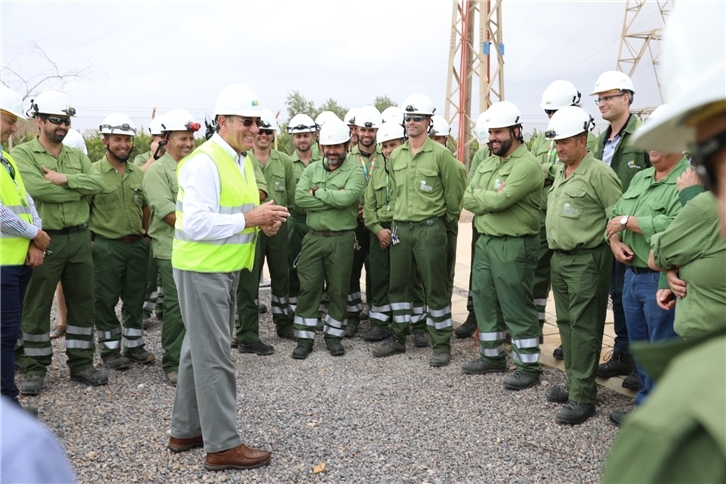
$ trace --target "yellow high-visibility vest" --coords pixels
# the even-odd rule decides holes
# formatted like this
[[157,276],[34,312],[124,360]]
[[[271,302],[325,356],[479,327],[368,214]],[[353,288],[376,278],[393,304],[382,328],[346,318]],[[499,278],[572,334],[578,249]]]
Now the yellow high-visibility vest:
[[[32,225],[32,217],[25,188],[19,171],[16,164],[10,155],[3,150],[1,155],[10,165],[14,171],[14,179],[4,166],[0,167],[0,198],[4,206],[11,210],[23,220]],[[0,265],[25,265],[30,239],[20,236],[11,235],[0,232]]]

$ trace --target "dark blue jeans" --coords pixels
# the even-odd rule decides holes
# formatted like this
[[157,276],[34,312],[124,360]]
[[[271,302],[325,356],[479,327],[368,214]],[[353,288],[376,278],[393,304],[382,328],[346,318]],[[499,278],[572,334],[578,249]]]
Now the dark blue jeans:
[[625,354],[629,354],[629,343],[628,330],[622,301],[624,281],[627,265],[614,261],[611,273],[609,291],[612,301],[614,320],[614,331],[616,336],[614,342],[614,351]]
[[[655,343],[674,338],[679,338],[674,329],[674,320],[675,310],[664,311],[657,305],[656,296],[658,285],[659,273],[636,274],[631,270],[626,271],[623,295],[623,306],[626,318],[630,342],[647,341]],[[643,370],[639,363],[637,369],[642,384],[642,388],[635,397],[635,405],[640,405],[652,390],[655,383]]]
[[17,396],[19,392],[15,383],[14,350],[21,328],[21,317],[23,301],[28,283],[33,272],[32,267],[15,265],[13,266],[1,266],[0,280],[1,284],[0,303],[0,363],[1,393],[18,403]]

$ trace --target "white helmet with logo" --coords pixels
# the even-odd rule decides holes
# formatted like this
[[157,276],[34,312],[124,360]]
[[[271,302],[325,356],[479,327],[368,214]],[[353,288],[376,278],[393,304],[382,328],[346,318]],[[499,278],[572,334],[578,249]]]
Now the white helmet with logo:
[[451,126],[443,116],[437,115],[432,116],[432,125],[429,131],[429,134],[435,136],[449,136],[451,131]]
[[415,114],[432,116],[436,110],[433,102],[427,95],[420,93],[414,93],[404,100],[401,106],[404,115],[413,115]]
[[306,114],[297,114],[289,121],[287,129],[288,133],[292,134],[297,133],[304,133],[309,132],[313,133],[317,131],[319,127],[311,117]]
[[130,136],[136,136],[136,128],[134,124],[127,115],[120,113],[112,113],[105,118],[99,128],[101,134],[118,134]]
[[201,123],[197,122],[193,116],[188,111],[181,109],[172,109],[165,114],[162,119],[162,132],[181,131],[188,131],[197,132],[201,127]]
[[321,146],[342,144],[350,141],[350,130],[347,124],[337,118],[334,120],[328,121],[325,125],[321,127],[320,134],[319,143]]
[[332,120],[336,120],[340,121],[336,114],[331,111],[323,111],[315,118],[315,122],[320,129],[328,122]]
[[356,113],[354,124],[359,127],[379,128],[383,121],[382,120],[381,113],[373,106],[368,105],[358,109]]
[[379,143],[383,143],[390,140],[401,139],[405,138],[405,134],[403,126],[399,123],[389,121],[383,123],[379,129],[376,138]]
[[0,109],[22,119],[27,119],[23,110],[22,100],[19,94],[18,94],[13,90],[3,85],[0,85]]
[[[676,2],[667,24],[664,37],[661,74],[666,90],[667,107],[661,115],[649,122],[644,123],[634,134],[632,143],[643,149],[652,149],[667,153],[676,153],[686,150],[696,139],[695,126],[700,122],[723,112],[714,103],[726,104],[726,31],[723,24],[726,17],[726,5],[722,2]],[[699,110],[703,113],[701,119],[693,119]]]
[[163,125],[162,127],[163,119],[161,116],[156,116],[149,124],[148,128],[149,132],[152,136],[157,135],[161,135],[163,131]]
[[254,91],[248,86],[244,84],[232,84],[225,87],[218,96],[214,111],[214,116],[225,115],[235,115],[245,117],[258,118],[261,114],[261,109],[258,97]]
[[632,81],[630,77],[624,73],[619,71],[607,71],[600,75],[595,85],[593,92],[590,93],[591,96],[594,95],[612,90],[630,91],[630,92],[635,93]]
[[566,106],[574,105],[580,103],[581,94],[571,82],[563,80],[556,80],[547,87],[542,96],[540,107],[545,110],[552,111],[560,109]]
[[88,153],[84,138],[79,132],[74,129],[70,128],[67,133],[62,142],[65,146],[81,150],[86,156]]
[[486,144],[489,139],[488,126],[486,123],[486,111],[478,115],[476,123],[474,130],[474,135],[480,145]]
[[512,103],[507,101],[502,101],[492,104],[484,114],[484,122],[489,129],[494,128],[502,128],[520,125],[521,123],[521,113],[517,107]]
[[31,100],[31,106],[29,112],[32,117],[34,117],[40,114],[64,116],[74,116],[76,112],[75,108],[71,107],[68,96],[64,93],[56,91],[45,91],[37,96],[34,100]]
[[267,109],[263,109],[262,112],[260,125],[260,129],[270,129],[274,130],[277,135],[280,131],[278,125],[277,120],[271,111]]
[[355,120],[356,114],[358,110],[354,108],[348,111],[345,115],[343,120],[350,126],[355,124]]
[[594,126],[594,120],[583,108],[576,106],[564,106],[551,116],[548,125],[548,129],[545,133],[546,138],[552,140],[559,140],[568,138],[586,132],[590,132]]
[[396,106],[391,106],[387,108],[382,112],[382,122],[392,122],[400,124],[403,124],[404,120],[403,119],[403,112],[400,107]]

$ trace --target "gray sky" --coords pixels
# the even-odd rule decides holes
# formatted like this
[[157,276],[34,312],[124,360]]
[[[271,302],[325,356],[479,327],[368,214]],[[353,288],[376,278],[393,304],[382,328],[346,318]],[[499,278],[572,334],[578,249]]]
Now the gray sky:
[[[451,0],[242,0],[232,3],[169,3],[165,2],[121,3],[2,2],[2,63],[30,77],[48,70],[48,64],[30,50],[34,41],[64,70],[85,67],[89,62],[98,67],[86,80],[65,86],[79,112],[76,127],[87,121],[90,127],[111,111],[122,111],[142,123],[150,118],[151,106],[157,106],[162,114],[172,108],[186,108],[198,116],[211,112],[220,89],[232,82],[248,83],[257,93],[263,107],[284,112],[285,95],[294,88],[319,105],[329,97],[350,108],[372,103],[376,96],[386,94],[400,104],[410,92],[424,92],[432,98],[443,115],[452,9]],[[505,49],[505,98],[520,107],[526,123],[533,125],[547,122],[538,104],[543,90],[555,79],[570,79],[583,94],[584,107],[594,116],[600,130],[605,125],[589,95],[600,72],[615,69],[625,8],[625,2],[562,2],[505,0],[503,26]],[[636,107],[661,105],[649,59],[645,59],[634,75]],[[657,26],[657,9],[652,5],[638,20],[646,28]],[[3,80],[18,89],[16,79],[4,71]]]

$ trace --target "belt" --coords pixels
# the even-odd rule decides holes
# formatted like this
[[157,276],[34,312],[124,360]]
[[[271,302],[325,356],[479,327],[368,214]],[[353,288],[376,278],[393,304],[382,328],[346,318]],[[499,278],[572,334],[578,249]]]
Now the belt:
[[423,225],[430,226],[434,224],[438,219],[439,221],[439,217],[433,217],[420,221],[405,221],[395,220],[394,222],[398,225]]
[[627,268],[636,274],[643,274],[656,273],[660,271],[656,271],[649,268],[643,268],[629,265]]
[[84,231],[88,228],[88,224],[83,224],[76,226],[68,227],[58,230],[44,230],[50,236],[67,235]]
[[555,252],[561,255],[575,255],[592,252],[593,251],[600,247],[599,245],[598,247],[592,248],[588,248],[580,247],[570,250],[568,250],[554,249]]
[[315,235],[325,236],[326,237],[337,236],[342,235],[346,233],[351,232],[350,230],[340,231],[316,231],[311,229],[309,232]]
[[135,235],[130,235],[116,239],[116,240],[125,242],[129,243],[134,242],[140,239],[142,236],[138,234],[133,234]]

